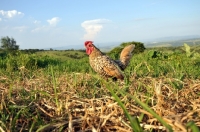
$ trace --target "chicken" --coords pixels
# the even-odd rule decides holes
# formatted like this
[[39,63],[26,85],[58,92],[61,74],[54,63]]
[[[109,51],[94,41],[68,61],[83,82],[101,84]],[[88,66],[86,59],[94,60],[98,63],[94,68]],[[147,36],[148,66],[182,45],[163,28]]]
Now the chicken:
[[132,52],[135,47],[135,45],[129,45],[125,47],[122,51],[120,55],[120,60],[114,60],[110,58],[99,50],[93,43],[92,41],[87,41],[85,42],[86,52],[89,56],[89,61],[90,65],[94,70],[94,71],[107,78],[110,77],[114,79],[118,79],[123,80],[124,78],[124,74],[122,71],[126,68],[129,63],[131,58],[132,58]]

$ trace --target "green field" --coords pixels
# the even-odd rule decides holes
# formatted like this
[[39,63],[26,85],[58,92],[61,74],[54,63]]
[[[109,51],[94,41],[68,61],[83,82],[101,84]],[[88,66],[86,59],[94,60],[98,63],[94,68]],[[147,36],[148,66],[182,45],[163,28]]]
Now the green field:
[[40,131],[84,131],[88,132],[103,131],[117,131],[121,132],[142,131],[190,131],[197,132],[200,128],[200,58],[199,45],[191,47],[186,46],[179,47],[157,48],[148,48],[143,53],[135,54],[131,60],[130,64],[125,71],[126,77],[124,81],[119,81],[113,82],[111,78],[107,81],[103,79],[90,68],[88,57],[85,52],[73,50],[67,51],[40,51],[30,54],[19,51],[14,55],[10,54],[0,57],[0,126],[0,131],[5,132],[21,131],[25,132]]

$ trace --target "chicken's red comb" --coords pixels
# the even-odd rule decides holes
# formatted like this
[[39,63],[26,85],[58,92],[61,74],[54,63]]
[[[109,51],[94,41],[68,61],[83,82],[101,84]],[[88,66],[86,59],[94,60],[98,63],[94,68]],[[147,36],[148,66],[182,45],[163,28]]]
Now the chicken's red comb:
[[93,43],[93,41],[85,41],[85,46],[89,43]]

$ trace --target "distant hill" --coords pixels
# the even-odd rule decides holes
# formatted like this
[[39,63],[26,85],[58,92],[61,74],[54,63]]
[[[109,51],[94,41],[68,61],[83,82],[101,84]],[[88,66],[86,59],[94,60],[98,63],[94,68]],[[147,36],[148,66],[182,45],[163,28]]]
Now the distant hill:
[[[80,49],[84,49],[84,46],[82,45],[66,45],[68,46],[56,47],[51,48],[54,50],[66,50],[73,49],[77,50]],[[48,49],[48,48],[47,47],[47,49]]]
[[[181,46],[185,43],[189,44],[190,45],[195,45],[200,44],[200,36],[198,35],[189,35],[187,36],[174,36],[166,37],[151,39],[152,40],[139,41],[140,42],[144,43],[145,47],[164,47],[177,46]],[[101,50],[105,52],[109,51],[115,47],[120,45],[123,42],[116,42],[98,43],[98,42],[94,44]],[[65,50],[72,49],[76,50],[81,49],[85,49],[84,45],[82,44],[78,45],[71,45],[60,47],[50,47],[54,50]],[[46,48],[46,50],[49,50],[51,48]],[[137,41],[139,40],[131,40],[133,41]]]
[[[193,36],[179,36],[167,37],[155,39],[150,41],[144,41],[146,42],[139,41],[143,43],[144,43],[144,44],[146,48],[153,47],[174,47],[181,46],[185,43],[187,43],[189,45],[200,45],[200,36],[196,35],[191,35]],[[105,52],[109,51],[116,47],[117,46],[118,46],[123,42],[119,43],[121,42],[115,42],[117,43],[113,43],[108,46],[101,46],[100,49]]]
[[[101,50],[105,52],[109,51],[115,47],[121,44],[123,42],[109,42],[107,43],[95,43],[96,46]],[[58,47],[54,47],[51,49],[56,50],[62,50],[75,49],[73,50],[85,49],[84,45],[67,45],[69,46]],[[48,50],[51,48],[46,48]]]
[[200,38],[192,38],[194,39],[189,39],[179,40],[165,41],[161,42],[163,41],[159,42],[155,42],[147,43],[146,42],[145,47],[149,48],[147,47],[174,47],[181,46],[185,43],[187,43],[189,45],[199,45],[200,43]]
[[158,38],[152,39],[148,42],[157,42],[172,41],[187,40],[192,39],[196,39],[200,38],[200,35],[189,35],[185,36],[171,36]]

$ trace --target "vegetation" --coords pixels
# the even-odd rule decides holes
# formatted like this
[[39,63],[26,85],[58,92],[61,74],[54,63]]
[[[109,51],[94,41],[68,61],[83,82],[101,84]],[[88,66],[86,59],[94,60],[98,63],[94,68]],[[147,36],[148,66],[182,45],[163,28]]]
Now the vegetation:
[[15,39],[13,38],[9,38],[8,36],[6,37],[2,37],[1,40],[1,48],[6,51],[10,51],[8,52],[12,51],[17,50],[19,49],[19,45],[17,45]]
[[123,48],[128,45],[133,44],[135,45],[134,54],[136,54],[144,52],[145,48],[143,43],[139,42],[131,41],[133,42],[125,42],[120,45],[121,46],[116,47],[109,52],[108,53],[109,57],[110,56],[114,59],[118,59]]
[[[189,47],[186,43],[185,46],[174,48],[157,48],[145,49],[144,51],[134,55],[129,65],[125,71],[126,77],[124,82],[120,81],[114,82],[111,80],[106,81],[99,76],[90,68],[87,55],[81,51],[36,51],[33,53],[22,51],[17,51],[15,55],[12,54],[2,55],[0,59],[0,118],[0,131],[94,131],[123,131],[127,132],[132,131],[189,131],[198,132],[200,128],[200,56],[197,50],[193,50],[200,47]],[[116,57],[118,53],[114,54],[113,52],[107,53]]]

